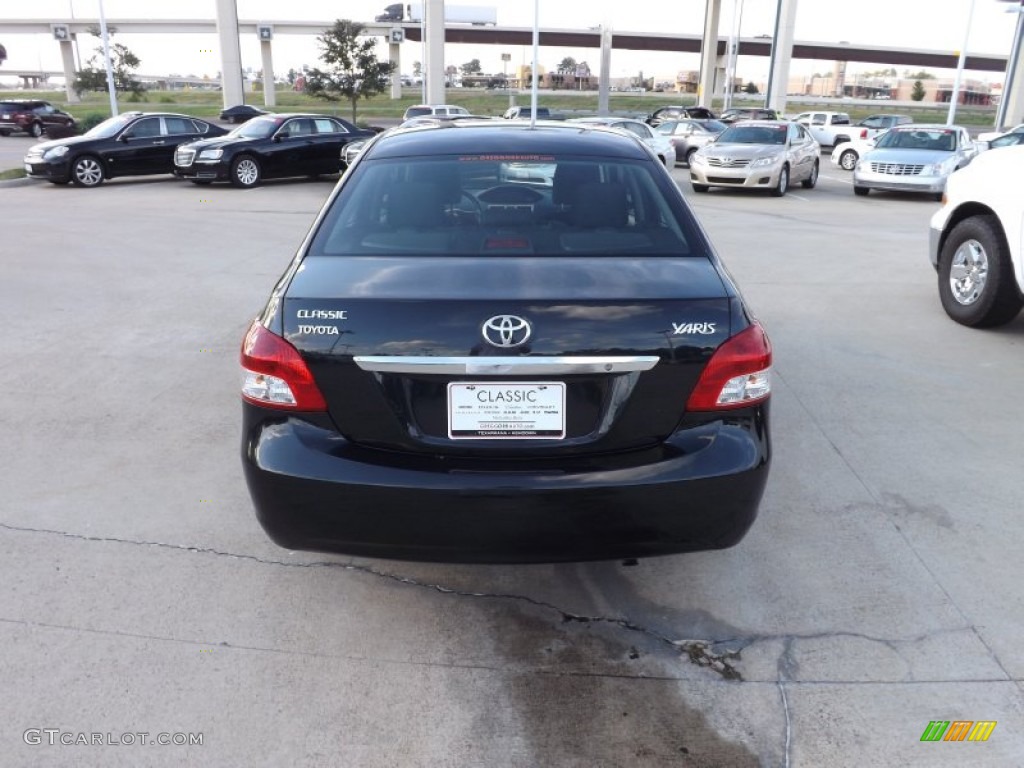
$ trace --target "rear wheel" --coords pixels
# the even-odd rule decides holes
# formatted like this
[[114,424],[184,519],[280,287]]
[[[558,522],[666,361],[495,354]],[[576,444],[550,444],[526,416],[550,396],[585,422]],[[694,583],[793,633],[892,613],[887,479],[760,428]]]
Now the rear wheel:
[[789,183],[789,166],[784,164],[780,172],[778,181],[776,185],[771,191],[772,196],[780,197],[784,195],[788,189]]
[[250,155],[241,155],[233,161],[231,172],[231,180],[234,185],[241,188],[250,188],[259,184],[261,179],[261,170],[258,161]]
[[0,136],[6,137],[10,135],[10,131],[5,129],[6,130],[0,130]]
[[866,187],[854,186],[853,189],[855,195],[860,196],[867,196],[869,193],[869,188]]
[[94,187],[100,185],[104,179],[104,175],[102,167],[96,157],[89,155],[85,155],[76,159],[73,163],[71,169],[71,180],[76,186],[87,187]]
[[996,217],[989,215],[978,215],[963,220],[955,226],[944,243],[939,260],[938,290],[943,308],[952,319],[961,324],[973,327],[991,327],[1006,324],[1020,312],[1022,301],[1015,282],[1006,239]]
[[33,122],[28,128],[28,132],[32,137],[37,138],[41,137],[43,133],[43,128],[41,124],[37,122]]
[[818,179],[819,171],[819,162],[816,160],[813,165],[811,173],[808,178],[804,179],[801,183],[803,187],[809,189],[814,188]]
[[841,168],[851,172],[856,165],[858,158],[858,154],[853,150],[847,150],[843,151],[839,158],[839,164]]

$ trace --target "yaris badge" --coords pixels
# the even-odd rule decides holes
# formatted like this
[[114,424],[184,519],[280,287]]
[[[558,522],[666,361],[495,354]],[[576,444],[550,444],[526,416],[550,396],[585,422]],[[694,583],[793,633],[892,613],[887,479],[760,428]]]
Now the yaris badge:
[[496,347],[509,348],[520,346],[526,342],[531,336],[531,326],[526,320],[520,317],[511,315],[497,315],[485,321],[482,327],[482,335],[486,341]]

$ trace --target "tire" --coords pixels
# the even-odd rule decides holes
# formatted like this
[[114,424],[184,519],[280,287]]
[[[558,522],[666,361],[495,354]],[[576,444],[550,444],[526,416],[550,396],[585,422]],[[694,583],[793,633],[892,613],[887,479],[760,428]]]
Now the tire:
[[703,184],[693,183],[691,182],[693,190],[698,193],[705,193],[709,191],[709,186]]
[[11,131],[7,130],[0,130],[0,136],[5,137],[9,136]]
[[34,122],[30,124],[27,133],[34,138],[40,138],[43,133],[43,127],[39,122]]
[[784,164],[780,171],[778,183],[776,185],[771,191],[771,195],[777,197],[781,197],[785,195],[789,185],[789,166]]
[[856,151],[848,149],[841,153],[839,160],[839,164],[842,169],[848,171],[852,171],[856,165],[859,157]]
[[869,193],[869,188],[863,187],[854,186],[853,189],[854,194],[858,196],[867,196]]
[[697,149],[695,148],[687,151],[685,157],[685,161],[688,167],[692,166],[691,165],[691,160],[694,154],[696,153]]
[[809,177],[801,182],[803,188],[807,189],[811,189],[815,187],[819,176],[819,162],[816,160],[813,165],[811,173]]
[[99,161],[95,156],[89,155],[82,155],[73,161],[71,167],[71,181],[75,186],[84,187],[95,187],[101,185],[104,179],[104,174],[103,169]]
[[1014,319],[1021,310],[1022,298],[1015,281],[1009,250],[1005,236],[997,218],[991,215],[976,215],[960,221],[952,230],[943,244],[939,258],[938,290],[942,306],[951,319],[965,326],[981,328],[1003,325]]
[[244,154],[237,157],[233,162],[231,168],[231,181],[234,186],[241,188],[251,188],[257,186],[261,180],[261,170],[258,161],[251,155]]

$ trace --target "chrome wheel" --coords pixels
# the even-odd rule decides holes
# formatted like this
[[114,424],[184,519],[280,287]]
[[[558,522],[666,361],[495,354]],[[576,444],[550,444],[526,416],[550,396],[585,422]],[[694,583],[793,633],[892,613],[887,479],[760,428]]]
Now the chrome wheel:
[[28,131],[31,136],[35,138],[38,138],[42,136],[43,130],[41,124],[37,123],[32,123]]
[[841,168],[848,171],[852,171],[856,165],[858,157],[857,153],[851,150],[847,150],[840,155],[839,162]]
[[103,171],[98,161],[94,157],[86,156],[75,161],[72,170],[72,180],[77,186],[90,187],[99,185],[103,180]]
[[260,169],[258,163],[252,157],[244,156],[236,160],[234,167],[233,179],[237,186],[246,187],[250,187],[256,185],[260,179]]
[[979,241],[971,239],[961,243],[953,255],[950,267],[949,282],[951,294],[960,305],[969,306],[977,301],[984,291],[988,275],[989,262],[987,253]]

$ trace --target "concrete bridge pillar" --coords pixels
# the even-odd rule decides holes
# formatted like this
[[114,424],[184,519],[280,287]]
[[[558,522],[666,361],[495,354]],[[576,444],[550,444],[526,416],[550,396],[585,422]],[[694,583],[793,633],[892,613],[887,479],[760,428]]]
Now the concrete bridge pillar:
[[444,0],[426,0],[424,12],[425,37],[424,74],[426,97],[426,104],[445,104],[445,64],[444,57],[445,25]]
[[781,113],[786,109],[790,65],[792,56],[796,12],[798,0],[778,0],[777,12],[772,43],[769,77],[765,106]]
[[718,51],[718,35],[721,0],[706,0],[705,20],[703,36],[701,47],[701,60],[697,96],[697,104],[710,107],[715,93],[715,86],[719,60]]
[[59,43],[63,67],[64,71],[66,96],[68,103],[77,103],[81,100],[73,87],[73,83],[75,78],[75,64],[73,46],[71,40],[61,40]]
[[216,0],[216,22],[221,54],[221,76],[223,103],[225,108],[244,103],[244,95],[236,0]]
[[276,106],[276,95],[275,82],[273,68],[271,40],[261,38],[262,80],[263,78],[264,100],[265,106],[271,107]]
[[390,93],[392,99],[402,99],[401,65],[400,50],[400,44],[393,42],[389,44],[389,60],[393,65]]

